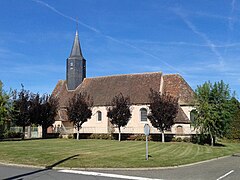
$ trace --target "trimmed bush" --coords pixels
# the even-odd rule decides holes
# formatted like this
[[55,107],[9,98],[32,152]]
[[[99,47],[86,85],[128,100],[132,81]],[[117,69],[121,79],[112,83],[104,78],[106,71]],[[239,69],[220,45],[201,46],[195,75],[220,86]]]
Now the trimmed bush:
[[176,140],[176,142],[182,142],[182,138],[181,137],[177,137]]
[[68,139],[74,139],[74,138],[73,134],[69,134],[68,137]]
[[190,143],[191,141],[192,140],[188,137],[184,137],[186,138],[183,138],[183,142]]
[[4,138],[21,138],[23,134],[24,133],[10,131],[6,131],[3,135]]
[[89,137],[89,139],[104,139],[109,140],[113,139],[113,138],[112,134],[91,134]]

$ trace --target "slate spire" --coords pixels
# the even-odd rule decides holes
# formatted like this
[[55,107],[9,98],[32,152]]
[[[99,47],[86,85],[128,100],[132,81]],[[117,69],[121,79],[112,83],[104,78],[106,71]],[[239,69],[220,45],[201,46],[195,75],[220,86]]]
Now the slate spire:
[[78,34],[78,30],[76,30],[75,38],[74,41],[71,52],[70,57],[81,57],[83,59],[82,53],[81,50],[79,38]]
[[83,56],[81,50],[79,38],[78,34],[78,30],[76,30],[76,32],[73,44],[69,58],[67,59],[66,76],[68,90],[75,90],[82,82],[85,77],[86,79],[86,61]]

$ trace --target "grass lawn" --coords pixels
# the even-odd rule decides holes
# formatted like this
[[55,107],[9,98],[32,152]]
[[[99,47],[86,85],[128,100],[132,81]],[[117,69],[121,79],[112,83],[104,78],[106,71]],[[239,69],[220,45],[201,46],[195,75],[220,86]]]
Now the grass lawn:
[[67,167],[84,168],[89,168],[93,167],[97,168],[110,167],[116,167],[120,168],[127,167],[156,167],[173,166],[191,163],[228,155],[240,152],[240,143],[225,143],[224,146],[215,147],[205,146],[188,143],[171,143],[149,142],[149,153],[150,157],[148,161],[145,160],[145,141],[124,141],[120,142],[112,140],[85,140],[55,139],[49,139],[47,140],[33,140],[0,142],[0,162],[15,163],[31,165]]

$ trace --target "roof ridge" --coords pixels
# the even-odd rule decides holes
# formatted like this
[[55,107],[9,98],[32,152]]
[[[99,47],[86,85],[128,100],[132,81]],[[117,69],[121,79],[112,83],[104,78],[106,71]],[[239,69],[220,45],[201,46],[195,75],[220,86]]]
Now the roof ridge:
[[168,76],[173,75],[182,76],[178,73],[171,73],[169,74],[165,74],[162,76]]
[[119,74],[113,75],[103,76],[99,76],[95,77],[85,78],[86,79],[91,79],[104,78],[113,77],[128,76],[142,75],[149,74],[161,74],[161,75],[164,73],[160,72],[147,72],[143,73],[139,73],[127,74]]

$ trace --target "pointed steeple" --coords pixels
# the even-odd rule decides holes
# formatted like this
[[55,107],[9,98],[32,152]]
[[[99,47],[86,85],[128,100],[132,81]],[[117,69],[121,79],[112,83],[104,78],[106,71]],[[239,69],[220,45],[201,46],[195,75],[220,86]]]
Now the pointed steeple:
[[70,57],[70,58],[75,57],[79,57],[83,59],[82,53],[81,50],[80,43],[78,35],[78,30],[76,30],[75,38],[74,41],[71,52]]
[[75,90],[82,82],[85,77],[86,79],[86,60],[83,58],[81,50],[80,43],[78,35],[78,31],[76,29],[76,33],[72,48],[71,53],[68,59],[67,60],[67,64],[66,69],[67,69],[66,73],[66,77],[68,90]]

